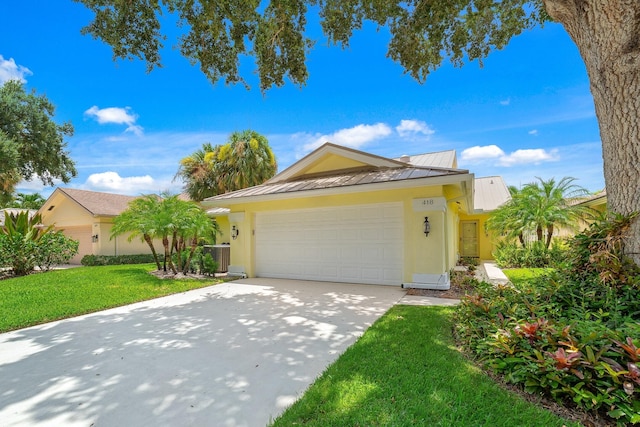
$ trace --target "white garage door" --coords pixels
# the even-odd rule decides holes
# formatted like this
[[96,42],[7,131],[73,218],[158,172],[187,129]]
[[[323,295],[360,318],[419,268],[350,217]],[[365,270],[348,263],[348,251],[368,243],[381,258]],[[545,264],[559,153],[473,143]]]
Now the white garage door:
[[322,208],[257,214],[255,235],[256,275],[261,277],[284,278],[355,283],[398,285],[402,284],[403,258],[403,212],[401,203],[391,203],[332,208]]

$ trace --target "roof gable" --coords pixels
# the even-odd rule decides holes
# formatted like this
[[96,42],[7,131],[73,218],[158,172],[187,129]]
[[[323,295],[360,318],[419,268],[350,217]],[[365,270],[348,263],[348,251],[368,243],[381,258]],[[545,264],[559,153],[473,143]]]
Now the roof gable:
[[329,143],[326,143],[319,148],[292,165],[272,178],[266,183],[270,184],[284,182],[300,179],[306,176],[359,168],[394,168],[407,166],[405,163],[341,146]]
[[[416,166],[404,156],[400,160],[390,159],[327,143],[263,184],[207,198],[201,204],[207,207],[229,206],[240,201],[270,200],[294,197],[306,197],[310,192],[328,194],[368,191],[378,189],[407,188],[418,185],[461,185],[468,207],[472,202],[473,177],[468,170],[435,166]],[[443,156],[434,156],[446,159],[444,164],[455,163],[455,153],[452,149]],[[430,156],[416,156],[424,160]]]
[[47,200],[40,211],[45,211],[52,210],[58,202],[53,202],[60,197],[63,197],[74,202],[93,216],[117,216],[128,207],[129,202],[137,198],[137,196],[129,196],[117,194],[90,191],[65,188],[57,188]]

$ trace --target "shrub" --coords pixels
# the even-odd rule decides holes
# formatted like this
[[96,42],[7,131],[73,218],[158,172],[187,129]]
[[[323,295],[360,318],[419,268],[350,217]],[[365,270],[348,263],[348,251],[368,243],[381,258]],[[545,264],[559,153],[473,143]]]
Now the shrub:
[[457,320],[456,333],[463,344],[486,366],[503,375],[506,381],[519,384],[528,392],[544,394],[564,404],[572,404],[584,410],[600,412],[622,423],[640,423],[640,367],[640,325],[637,320],[640,315],[640,290],[637,285],[639,279],[637,267],[625,260],[619,244],[608,244],[619,240],[627,226],[619,219],[594,225],[570,243],[576,248],[565,267],[547,275],[513,286],[494,286],[482,283],[478,284],[477,294],[463,298],[456,312]]
[[132,264],[137,264],[156,263],[152,254],[137,254],[135,255],[118,255],[114,256],[100,255],[86,255],[81,259],[81,264],[85,266],[117,265]]
[[60,232],[55,232],[51,226],[45,228],[41,226],[41,215],[36,215],[30,219],[28,212],[22,212],[16,215],[5,214],[5,227],[0,230],[0,258],[3,266],[10,268],[12,275],[19,276],[29,274],[38,266],[46,270],[53,264],[67,262],[77,251],[78,243],[66,237]]
[[202,258],[202,271],[201,269],[202,274],[209,275],[213,276],[218,269],[218,264],[209,253],[206,253]]
[[568,251],[567,245],[563,242],[556,240],[548,250],[545,246],[544,242],[534,241],[523,247],[514,243],[500,242],[497,247],[493,255],[498,266],[502,268],[537,268],[554,267],[562,263],[566,258]]
[[79,245],[78,241],[68,238],[60,231],[45,233],[40,240],[39,249],[37,255],[36,264],[41,270],[46,271],[50,269],[52,265],[66,264],[77,254]]

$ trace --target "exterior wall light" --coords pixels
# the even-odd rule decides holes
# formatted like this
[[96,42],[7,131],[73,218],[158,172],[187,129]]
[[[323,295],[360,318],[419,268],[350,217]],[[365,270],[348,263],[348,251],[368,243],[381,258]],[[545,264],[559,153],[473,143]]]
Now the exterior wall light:
[[94,234],[96,235],[92,235],[92,242],[94,243],[98,242],[99,237],[98,234]]
[[431,230],[431,226],[428,217],[425,217],[423,225],[424,226],[424,230],[423,231],[427,238]]
[[231,230],[231,236],[233,240],[236,240],[239,234],[239,229],[234,225]]

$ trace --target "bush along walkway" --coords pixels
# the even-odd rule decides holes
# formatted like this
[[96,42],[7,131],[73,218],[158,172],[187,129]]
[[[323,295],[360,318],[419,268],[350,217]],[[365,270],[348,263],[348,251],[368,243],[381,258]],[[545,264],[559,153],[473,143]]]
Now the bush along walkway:
[[317,379],[300,400],[273,422],[274,427],[298,425],[315,426],[488,426],[494,427],[533,426],[579,426],[531,403],[503,389],[464,357],[457,349],[452,337],[452,314],[454,309],[449,307],[423,307],[396,305],[365,332],[363,336]]
[[516,384],[531,394],[542,395],[569,407],[574,407],[618,425],[640,423],[640,322],[640,269],[623,255],[621,241],[631,219],[619,217],[593,225],[568,244],[573,249],[566,262],[547,274],[530,280],[513,280],[513,286],[479,284],[476,294],[463,299],[456,313],[456,330],[463,344],[478,361],[503,377],[506,382]]

